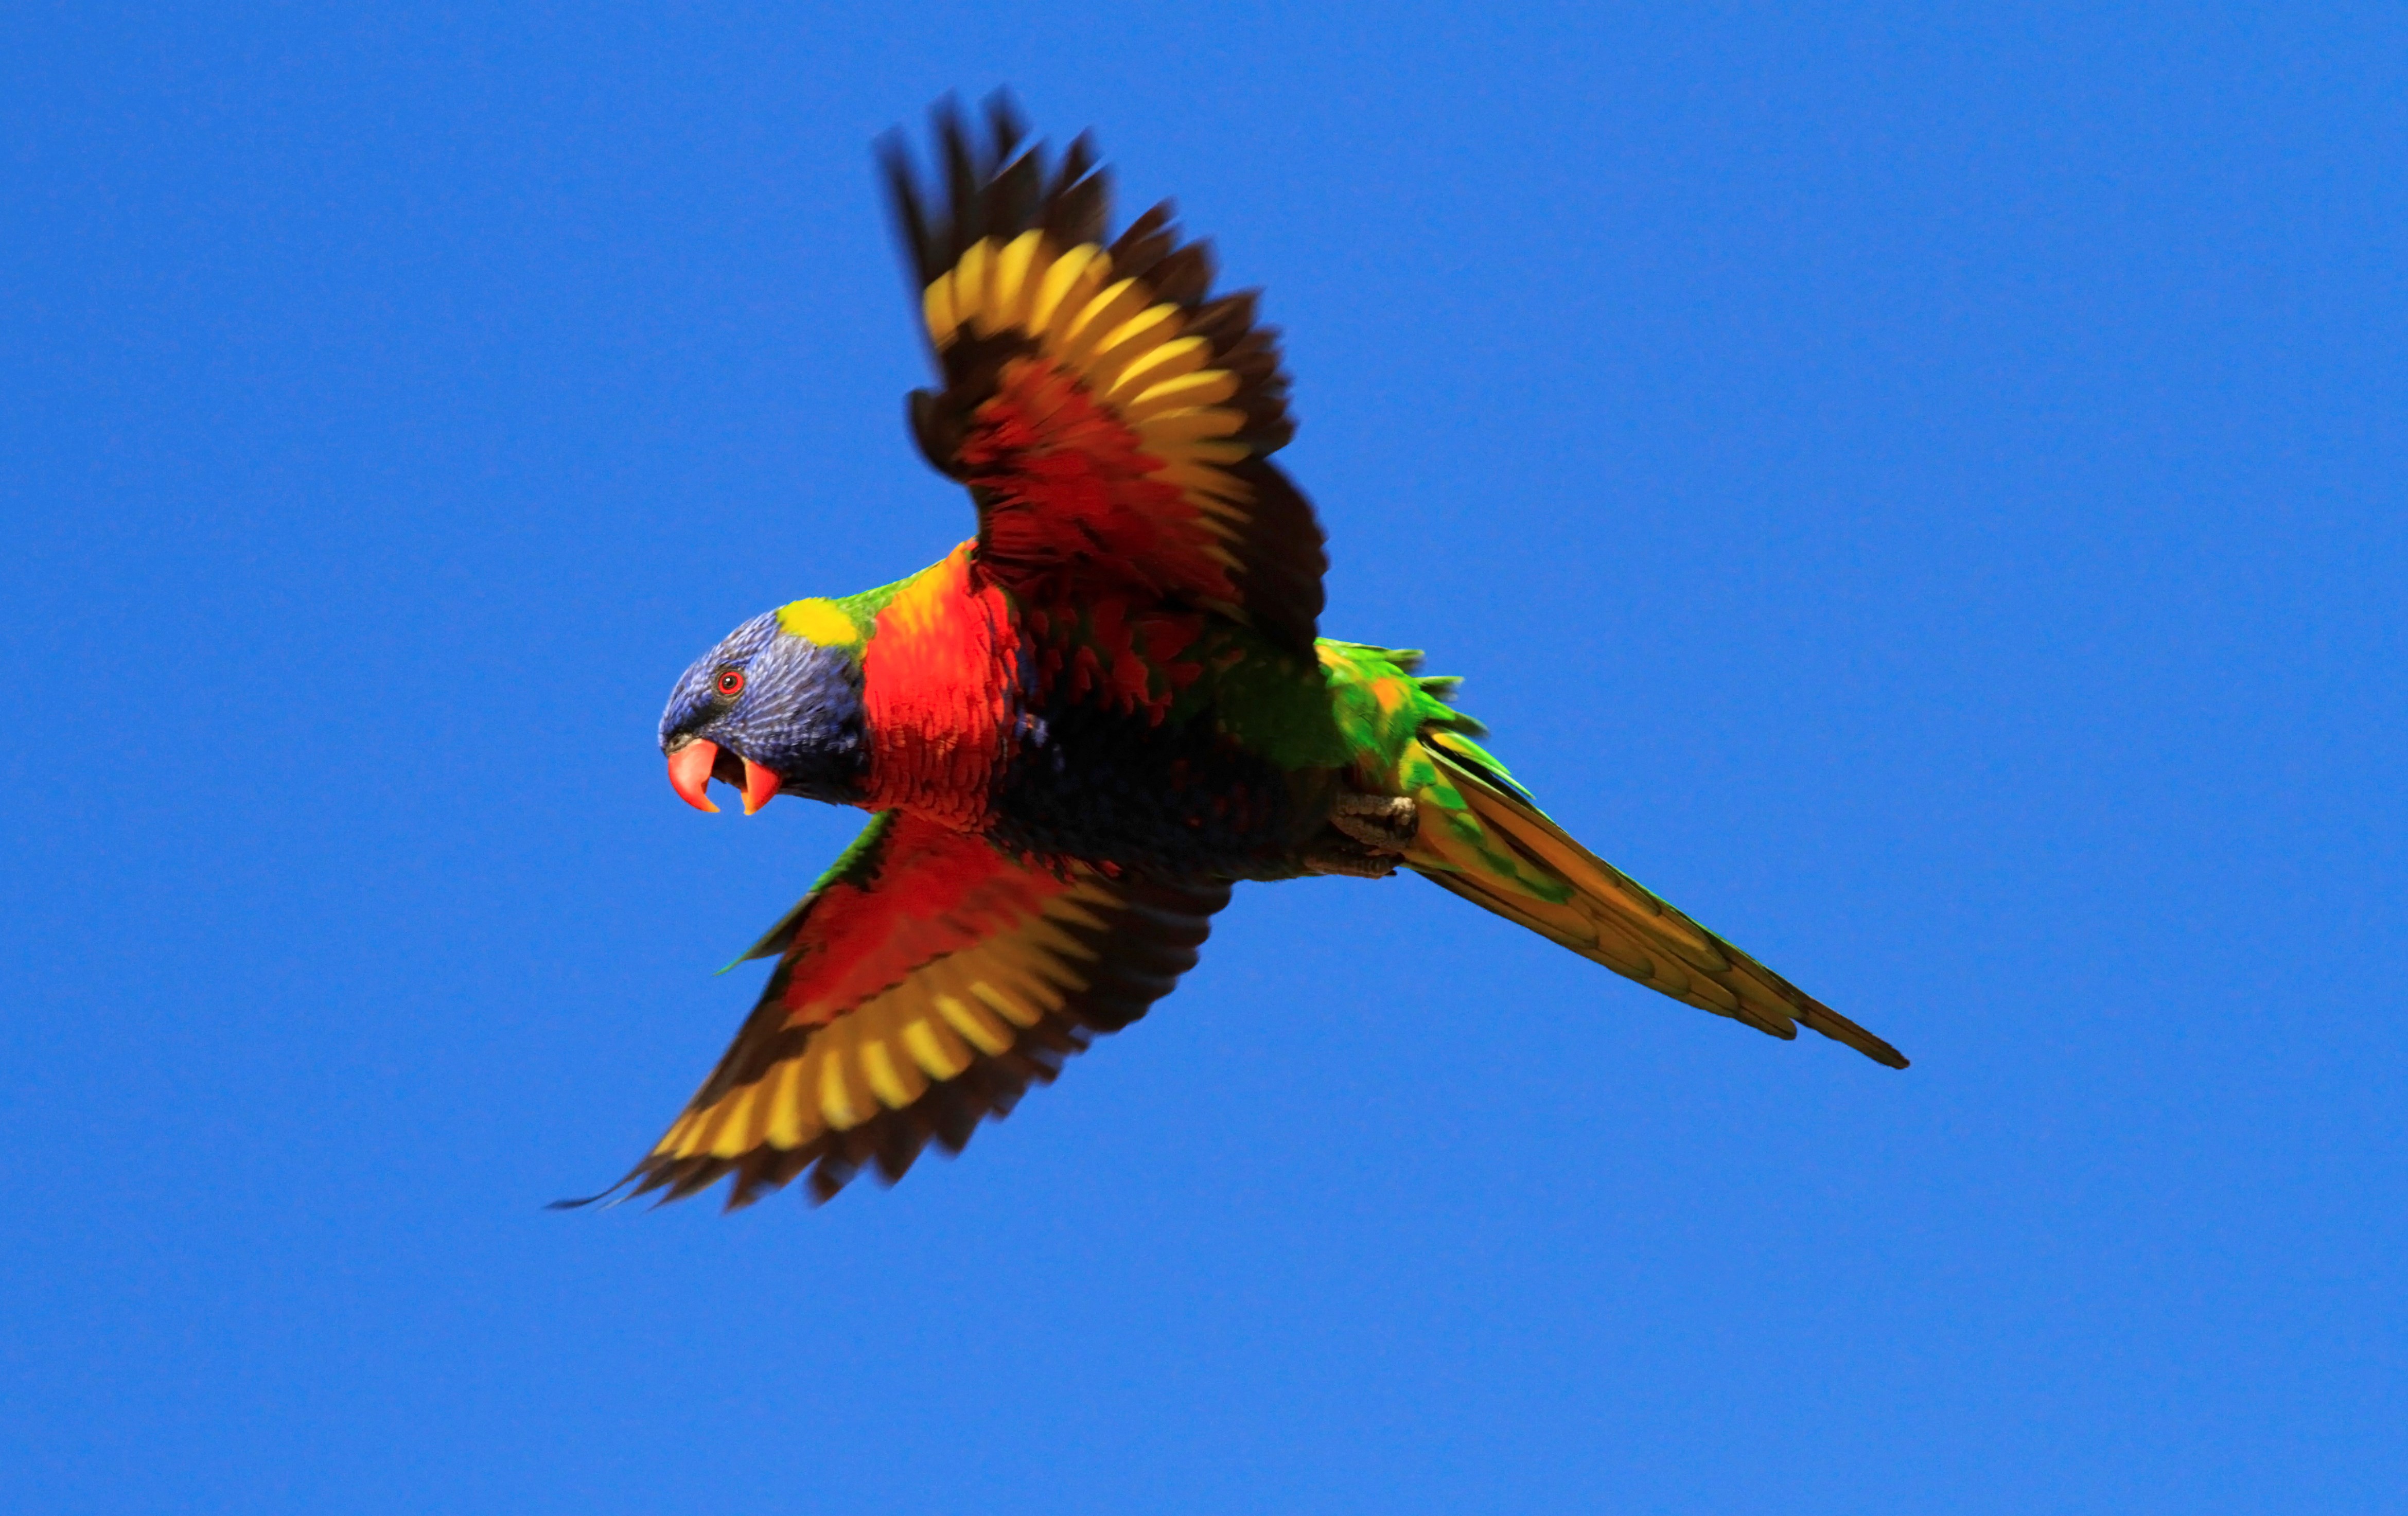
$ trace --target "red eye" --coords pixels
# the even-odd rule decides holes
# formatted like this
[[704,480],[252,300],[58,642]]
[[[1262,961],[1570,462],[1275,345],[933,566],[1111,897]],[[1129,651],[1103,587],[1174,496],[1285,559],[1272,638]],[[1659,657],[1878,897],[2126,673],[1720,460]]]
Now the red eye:
[[715,687],[720,695],[732,698],[741,694],[745,684],[745,676],[739,668],[729,667],[721,670],[716,677]]

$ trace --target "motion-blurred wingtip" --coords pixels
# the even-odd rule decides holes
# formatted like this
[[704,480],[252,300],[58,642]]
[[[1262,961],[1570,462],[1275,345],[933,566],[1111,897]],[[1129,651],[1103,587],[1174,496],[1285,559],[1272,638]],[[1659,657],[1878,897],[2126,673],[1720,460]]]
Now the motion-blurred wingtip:
[[632,1196],[622,1195],[614,1200],[610,1198],[632,1182],[637,1177],[636,1172],[631,1174],[603,1191],[588,1196],[558,1199],[546,1204],[543,1209],[563,1211],[580,1209],[607,1201],[609,1206],[614,1206]]

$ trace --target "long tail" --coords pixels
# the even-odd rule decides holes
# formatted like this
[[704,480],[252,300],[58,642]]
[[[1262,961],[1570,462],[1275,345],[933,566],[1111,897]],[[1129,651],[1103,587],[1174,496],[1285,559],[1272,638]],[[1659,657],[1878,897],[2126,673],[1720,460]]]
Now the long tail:
[[1788,1040],[1800,1023],[1891,1067],[1905,1068],[1909,1061],[1890,1044],[1820,1003],[1586,850],[1544,815],[1517,782],[1467,734],[1426,724],[1402,766],[1420,803],[1419,832],[1405,862],[1439,885],[1665,994]]

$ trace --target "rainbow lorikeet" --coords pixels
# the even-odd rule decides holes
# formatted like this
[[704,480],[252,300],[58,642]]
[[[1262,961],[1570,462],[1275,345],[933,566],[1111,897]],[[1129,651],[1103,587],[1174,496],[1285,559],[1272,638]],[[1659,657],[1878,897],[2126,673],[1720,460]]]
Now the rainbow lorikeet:
[[873,819],[812,891],[745,956],[778,959],[755,1009],[689,1106],[624,1182],[677,1199],[728,1175],[735,1207],[810,1169],[811,1194],[824,1199],[871,1163],[892,1182],[932,1139],[953,1151],[1099,1034],[1125,1027],[1176,985],[1238,880],[1411,871],[1663,994],[1787,1039],[1799,1023],[1894,1067],[1907,1060],[1589,852],[1546,817],[1450,703],[1455,681],[1416,674],[1420,655],[1317,636],[1326,554],[1311,507],[1269,458],[1292,435],[1275,332],[1257,323],[1254,293],[1215,294],[1207,245],[1180,238],[1165,204],[1108,238],[1109,185],[1083,136],[1054,160],[997,97],[982,134],[938,107],[939,187],[926,190],[894,137],[881,150],[941,387],[910,396],[909,423],[930,465],[967,486],[978,510],[976,536],[907,580],[846,597],[801,599],[743,623],[681,677],[659,729],[676,793],[707,811],[711,779],[734,787],[749,814],[780,794],[863,808]]

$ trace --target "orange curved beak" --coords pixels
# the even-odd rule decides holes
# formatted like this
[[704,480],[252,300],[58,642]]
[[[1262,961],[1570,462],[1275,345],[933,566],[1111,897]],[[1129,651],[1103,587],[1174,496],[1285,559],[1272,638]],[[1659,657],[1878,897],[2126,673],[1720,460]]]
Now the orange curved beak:
[[754,814],[779,793],[782,777],[765,765],[750,762],[734,753],[727,753],[711,742],[696,739],[688,742],[667,755],[668,775],[673,790],[689,804],[710,813],[720,809],[708,796],[707,788],[715,772],[724,765],[735,772],[717,776],[741,792],[745,815]]
[[741,787],[744,813],[749,816],[754,814],[777,794],[781,783],[781,777],[766,766],[738,758],[745,769],[744,781]]
[[720,750],[709,741],[694,740],[667,754],[667,767],[670,783],[679,796],[698,809],[715,813],[720,808],[708,797],[707,787]]

